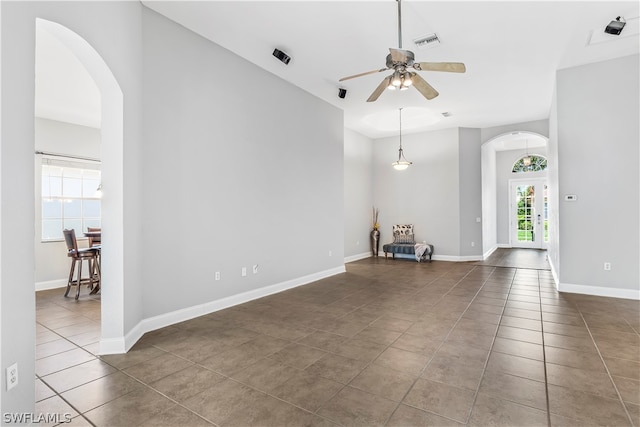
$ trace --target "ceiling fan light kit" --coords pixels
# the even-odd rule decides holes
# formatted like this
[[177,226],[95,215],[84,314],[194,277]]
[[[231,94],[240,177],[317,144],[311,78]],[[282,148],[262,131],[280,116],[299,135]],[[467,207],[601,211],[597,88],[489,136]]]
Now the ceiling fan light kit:
[[[389,48],[389,54],[386,58],[386,68],[378,69],[342,78],[338,81],[342,81],[375,73],[393,70],[392,74],[384,79],[368,98],[366,102],[375,102],[386,88],[392,90],[405,90],[413,85],[426,99],[432,99],[440,95],[431,85],[418,74],[412,71],[411,69],[418,71],[433,71],[463,73],[467,70],[463,63],[443,62],[445,63],[419,62],[415,62],[413,52],[402,49],[401,8],[401,0],[396,0],[398,4],[398,48]],[[427,38],[432,42],[438,38],[434,33],[435,38]]]

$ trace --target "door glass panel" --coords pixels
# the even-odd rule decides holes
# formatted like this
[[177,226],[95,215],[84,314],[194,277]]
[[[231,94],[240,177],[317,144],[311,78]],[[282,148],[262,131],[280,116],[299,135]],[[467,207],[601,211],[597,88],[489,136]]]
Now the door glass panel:
[[520,242],[535,242],[534,226],[533,222],[535,219],[535,212],[534,208],[535,198],[534,186],[530,185],[518,185],[516,190],[517,198],[517,240]]

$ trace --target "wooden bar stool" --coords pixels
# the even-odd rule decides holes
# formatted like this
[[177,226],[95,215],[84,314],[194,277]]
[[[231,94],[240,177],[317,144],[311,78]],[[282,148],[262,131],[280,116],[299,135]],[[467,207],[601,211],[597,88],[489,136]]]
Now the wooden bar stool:
[[[80,290],[80,286],[87,283],[92,291],[94,286],[98,287],[100,283],[100,270],[98,260],[98,255],[99,249],[92,248],[80,249],[78,247],[74,229],[69,230],[65,229],[63,231],[68,251],[68,255],[72,260],[67,287],[64,296],[67,297],[72,285],[77,287],[75,299],[79,298]],[[88,263],[88,278],[82,279],[82,264],[85,259]],[[77,265],[77,280],[72,279]]]

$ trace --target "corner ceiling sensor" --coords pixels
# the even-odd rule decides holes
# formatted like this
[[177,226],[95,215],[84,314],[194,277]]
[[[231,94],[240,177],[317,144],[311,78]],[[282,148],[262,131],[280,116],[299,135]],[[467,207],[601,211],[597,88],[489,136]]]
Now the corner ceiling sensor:
[[414,53],[408,50],[402,50],[401,7],[401,0],[396,0],[398,5],[398,33],[399,45],[398,49],[393,48],[389,48],[390,53],[386,58],[386,68],[378,69],[342,78],[341,81],[389,70],[393,70],[393,73],[384,79],[374,91],[367,100],[367,102],[375,102],[385,89],[396,90],[405,90],[413,86],[427,99],[433,99],[440,94],[418,74],[410,70],[412,68],[418,71],[434,71],[464,73],[466,70],[465,64],[461,63],[446,62],[442,63],[424,62],[415,62]]
[[402,107],[399,110],[399,149],[398,160],[392,163],[393,168],[400,171],[407,169],[412,163],[405,158],[403,153],[402,142]]
[[623,17],[621,22],[621,16],[618,16],[616,19],[611,21],[607,26],[604,31],[605,33],[615,35],[620,35],[623,29],[626,24],[626,22]]
[[282,62],[286,65],[288,65],[291,59],[292,58],[282,51],[276,48],[273,52],[273,56],[280,60]]

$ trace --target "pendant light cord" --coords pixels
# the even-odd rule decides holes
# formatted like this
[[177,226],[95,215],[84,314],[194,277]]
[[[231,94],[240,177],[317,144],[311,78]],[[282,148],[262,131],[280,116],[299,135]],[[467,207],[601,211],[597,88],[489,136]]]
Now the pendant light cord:
[[400,108],[399,111],[399,156],[398,160],[400,161],[402,156],[403,156],[402,142],[402,108]]

